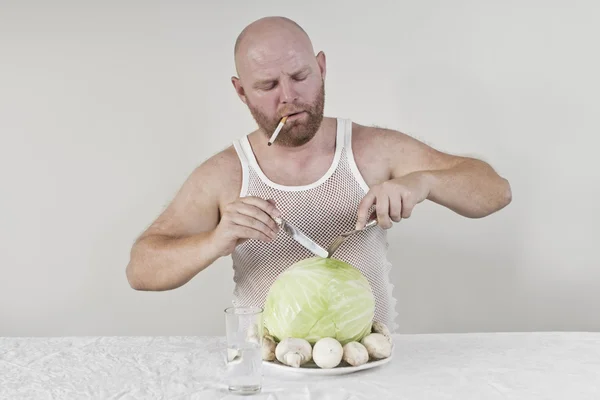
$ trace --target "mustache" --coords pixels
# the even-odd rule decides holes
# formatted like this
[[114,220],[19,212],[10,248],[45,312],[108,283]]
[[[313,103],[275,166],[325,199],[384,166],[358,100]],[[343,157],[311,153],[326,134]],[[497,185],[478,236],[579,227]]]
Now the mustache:
[[292,115],[297,113],[304,112],[310,113],[310,107],[306,106],[302,108],[287,109],[283,112],[279,113],[279,119],[283,118],[284,117]]

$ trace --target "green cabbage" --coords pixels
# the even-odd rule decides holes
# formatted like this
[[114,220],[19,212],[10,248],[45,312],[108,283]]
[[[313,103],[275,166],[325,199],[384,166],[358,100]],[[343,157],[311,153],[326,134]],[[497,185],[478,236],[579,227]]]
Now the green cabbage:
[[265,302],[264,311],[264,324],[274,338],[279,341],[287,337],[302,338],[313,344],[322,337],[332,337],[345,344],[351,341],[359,341],[370,332],[375,310],[375,300],[369,282],[361,272],[349,264],[339,260],[330,258],[313,257],[299,261],[282,273],[271,286]]

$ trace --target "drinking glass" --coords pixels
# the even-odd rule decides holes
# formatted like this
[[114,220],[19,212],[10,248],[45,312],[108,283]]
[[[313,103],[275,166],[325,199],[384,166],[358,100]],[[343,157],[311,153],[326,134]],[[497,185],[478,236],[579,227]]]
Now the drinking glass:
[[227,378],[229,391],[240,394],[255,394],[260,392],[262,387],[262,356],[263,318],[263,307],[230,307],[225,310],[227,346]]

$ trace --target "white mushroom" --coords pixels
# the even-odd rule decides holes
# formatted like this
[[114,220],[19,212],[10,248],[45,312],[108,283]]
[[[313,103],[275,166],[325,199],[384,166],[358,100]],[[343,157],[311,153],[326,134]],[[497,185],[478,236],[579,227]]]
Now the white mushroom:
[[297,368],[311,360],[312,354],[312,349],[310,344],[307,340],[299,338],[285,338],[278,343],[275,350],[276,359],[282,363]]
[[273,337],[269,335],[265,335],[263,338],[262,345],[262,359],[266,361],[271,361],[275,360],[276,356],[275,353],[277,345],[277,344]]
[[256,324],[251,324],[248,328],[246,332],[246,341],[259,345],[261,344],[261,338],[259,334],[260,330]]
[[391,356],[392,350],[392,344],[391,340],[382,334],[378,333],[371,333],[363,338],[361,342],[365,347],[371,359],[381,359],[386,358]]
[[378,321],[374,321],[372,324],[372,332],[375,333],[379,333],[385,336],[389,339],[391,340],[391,334],[387,326],[384,324]]
[[343,355],[343,348],[339,341],[333,338],[327,337],[318,340],[313,347],[313,359],[316,365],[322,368],[334,368],[341,362]]
[[343,347],[343,360],[350,365],[354,366],[358,366],[367,363],[369,359],[369,355],[367,350],[365,346],[357,341],[347,343]]

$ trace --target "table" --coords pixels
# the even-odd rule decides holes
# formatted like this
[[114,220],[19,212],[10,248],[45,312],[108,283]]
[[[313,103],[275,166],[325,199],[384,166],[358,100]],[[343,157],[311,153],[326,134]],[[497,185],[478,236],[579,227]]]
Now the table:
[[[394,335],[394,359],[385,366],[338,377],[311,377],[282,375],[265,372],[263,393],[245,398],[276,400],[298,400],[429,399],[493,400],[498,399],[600,399],[600,333],[571,332],[534,332],[530,333],[489,333]],[[228,394],[223,379],[225,342],[223,337],[108,337],[0,337],[0,399],[121,399],[239,399],[244,397]]]

